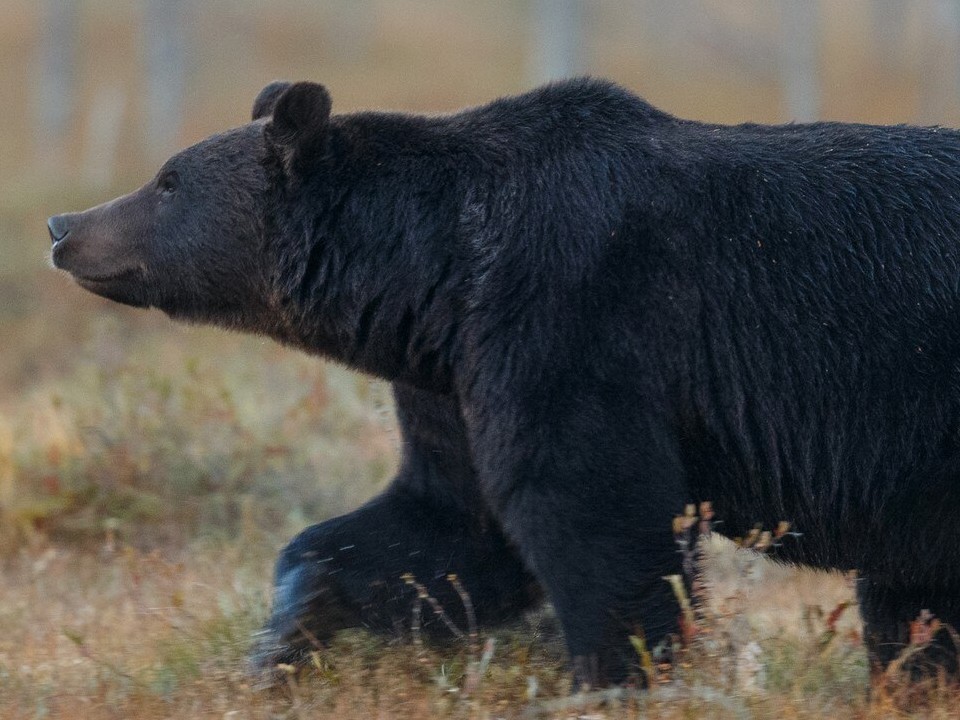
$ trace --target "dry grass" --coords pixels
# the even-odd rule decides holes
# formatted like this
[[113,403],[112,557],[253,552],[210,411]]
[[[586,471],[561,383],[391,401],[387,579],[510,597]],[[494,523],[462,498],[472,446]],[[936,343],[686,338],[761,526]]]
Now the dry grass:
[[915,716],[953,717],[954,693],[936,689],[908,699],[895,693],[868,703],[866,670],[854,612],[833,625],[827,615],[850,595],[846,578],[791,571],[717,543],[710,548],[707,574],[711,603],[704,631],[650,693],[570,697],[558,630],[548,613],[534,614],[517,626],[484,635],[486,659],[466,642],[424,647],[404,639],[376,638],[358,630],[341,633],[331,647],[315,654],[314,663],[276,690],[257,690],[245,675],[244,657],[251,635],[265,615],[272,543],[242,534],[228,542],[198,540],[179,552],[142,552],[124,544],[85,551],[54,545],[17,554],[4,562],[0,594],[0,718],[272,718],[276,717],[403,718],[584,717],[877,718]]
[[389,419],[388,387],[247,338],[222,338],[217,346],[233,347],[230,355],[218,360],[209,333],[193,331],[155,335],[148,329],[124,337],[117,317],[106,314],[83,319],[69,368],[57,382],[37,384],[7,404],[0,422],[0,539],[9,547],[46,539],[81,542],[100,537],[107,523],[125,540],[140,548],[182,542],[203,534],[236,535],[245,522],[288,532],[306,523],[306,518],[322,518],[345,511],[379,487],[395,463],[396,434]]

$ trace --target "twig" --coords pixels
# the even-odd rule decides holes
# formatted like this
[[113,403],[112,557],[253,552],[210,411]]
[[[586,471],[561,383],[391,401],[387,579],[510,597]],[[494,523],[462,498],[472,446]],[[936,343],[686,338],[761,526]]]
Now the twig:
[[402,576],[407,584],[412,586],[416,589],[419,600],[427,602],[431,607],[436,617],[439,618],[456,638],[462,640],[466,638],[465,633],[457,627],[445,612],[437,600],[429,594],[425,586],[416,581],[415,577],[412,574],[408,573]]
[[114,664],[102,658],[96,656],[87,645],[83,637],[73,631],[63,628],[62,632],[77,648],[81,655],[92,662],[127,680],[136,685],[137,679]]
[[306,627],[299,618],[296,621],[296,625],[299,630],[317,651],[323,652],[326,649],[322,642],[309,630]]
[[741,699],[710,687],[675,682],[670,685],[637,691],[623,688],[616,688],[584,693],[534,704],[525,710],[524,717],[534,718],[572,710],[578,710],[602,704],[632,700],[641,708],[656,704],[696,699],[704,703],[722,708],[739,720],[748,720],[751,716],[748,706]]
[[458,594],[464,607],[466,617],[467,618],[471,657],[475,660],[479,649],[479,638],[477,622],[474,608],[471,597],[466,591],[456,574],[452,573],[446,577]]

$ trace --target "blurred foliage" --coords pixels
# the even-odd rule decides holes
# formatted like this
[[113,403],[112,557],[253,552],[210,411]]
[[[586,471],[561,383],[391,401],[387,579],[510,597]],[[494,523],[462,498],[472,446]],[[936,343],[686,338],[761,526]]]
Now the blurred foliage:
[[389,444],[378,449],[375,435],[385,439],[390,429],[358,404],[369,382],[339,369],[326,370],[293,360],[272,364],[277,351],[262,347],[257,355],[217,364],[209,356],[159,357],[149,341],[138,337],[136,349],[117,347],[112,323],[101,321],[87,351],[92,362],[80,364],[59,387],[34,389],[3,422],[2,462],[10,488],[0,516],[7,542],[32,538],[36,532],[61,539],[102,538],[107,528],[139,543],[171,542],[209,532],[236,534],[244,523],[290,532],[307,523],[347,509],[384,481],[392,462]]

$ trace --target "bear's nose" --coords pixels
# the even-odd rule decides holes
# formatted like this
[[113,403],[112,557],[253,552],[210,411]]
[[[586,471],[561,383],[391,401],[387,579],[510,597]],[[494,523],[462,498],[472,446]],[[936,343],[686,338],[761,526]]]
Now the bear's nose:
[[55,245],[66,237],[70,230],[70,225],[69,220],[66,215],[57,215],[49,218],[47,222],[48,230],[53,244]]

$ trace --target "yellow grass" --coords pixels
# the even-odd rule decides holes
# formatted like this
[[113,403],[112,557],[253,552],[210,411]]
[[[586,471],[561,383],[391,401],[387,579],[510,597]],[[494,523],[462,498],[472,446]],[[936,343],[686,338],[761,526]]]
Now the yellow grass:
[[[318,650],[313,664],[276,689],[260,690],[246,674],[244,657],[251,635],[266,612],[271,545],[254,529],[228,542],[196,541],[180,552],[142,552],[122,543],[82,551],[52,545],[15,555],[4,564],[0,606],[0,717],[166,718],[377,717],[392,718],[583,717],[875,718],[908,716],[911,707],[924,716],[950,718],[956,695],[936,688],[908,700],[896,693],[867,702],[865,666],[853,612],[828,633],[826,614],[851,596],[844,577],[791,571],[716,542],[710,547],[707,580],[711,590],[706,630],[650,693],[570,697],[559,631],[548,612],[535,613],[513,627],[484,634],[485,648],[472,649],[466,642],[422,647],[406,639],[373,637],[360,631],[344,631],[330,648]],[[492,655],[482,673],[477,670],[483,649]]]

